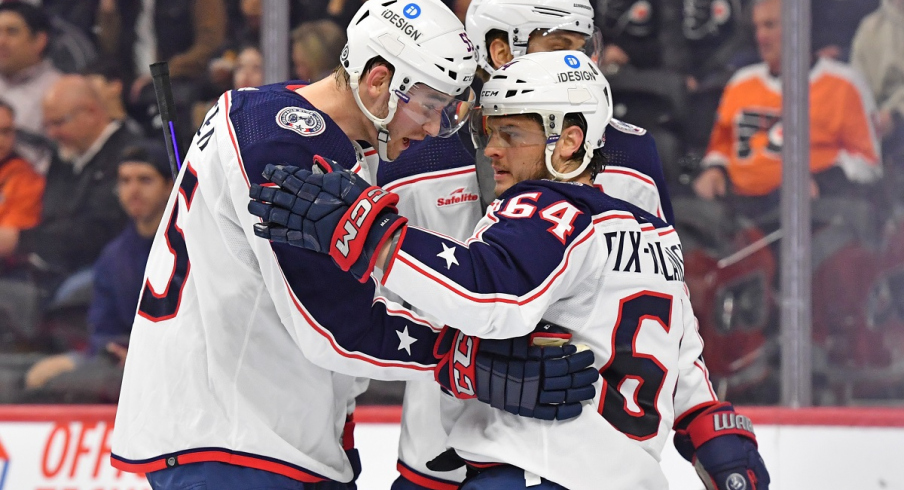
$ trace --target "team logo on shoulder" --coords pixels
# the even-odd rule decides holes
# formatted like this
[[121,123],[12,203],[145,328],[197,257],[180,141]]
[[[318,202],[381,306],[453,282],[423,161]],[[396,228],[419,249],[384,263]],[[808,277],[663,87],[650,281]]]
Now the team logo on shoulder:
[[643,135],[647,133],[646,129],[636,126],[614,118],[612,118],[609,123],[612,127],[622,132],[630,134]]
[[276,116],[276,122],[282,128],[291,130],[305,137],[315,136],[324,132],[325,128],[325,122],[322,116],[317,112],[297,107],[286,107],[279,111]]

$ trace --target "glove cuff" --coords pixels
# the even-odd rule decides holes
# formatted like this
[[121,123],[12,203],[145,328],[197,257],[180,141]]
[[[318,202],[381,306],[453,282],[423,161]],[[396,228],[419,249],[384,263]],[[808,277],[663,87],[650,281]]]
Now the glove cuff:
[[395,232],[407,224],[408,219],[392,212],[384,212],[378,216],[374,225],[369,231],[363,246],[359,257],[349,270],[361,283],[366,283],[375,267],[380,251],[384,244],[394,236]]
[[349,271],[358,260],[363,251],[372,227],[377,219],[385,211],[394,211],[399,198],[396,194],[388,192],[377,186],[371,186],[363,191],[356,200],[346,211],[338,222],[331,239],[330,254],[339,267],[344,271]]
[[[477,383],[476,374],[478,349],[481,339],[467,335],[445,326],[435,345],[435,353],[440,359],[434,371],[436,381],[454,396],[460,399],[477,398]],[[450,345],[448,341],[450,337],[452,341]]]
[[686,429],[675,431],[680,435],[689,437],[694,449],[698,449],[707,442],[717,437],[730,434],[741,436],[749,439],[756,445],[757,443],[751,420],[746,416],[736,413],[730,403],[722,402],[700,413],[688,424]]

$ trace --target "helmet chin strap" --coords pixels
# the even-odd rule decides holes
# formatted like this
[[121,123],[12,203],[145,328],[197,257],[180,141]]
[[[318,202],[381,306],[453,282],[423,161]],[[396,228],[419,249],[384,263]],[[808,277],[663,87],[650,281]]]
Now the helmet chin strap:
[[381,119],[373,115],[365,106],[360,97],[359,90],[359,74],[350,74],[349,83],[355,100],[359,108],[372,123],[377,131],[377,148],[379,157],[385,161],[394,161],[388,157],[388,144],[391,138],[387,126],[389,122],[393,118],[397,108],[398,101],[398,97],[390,88],[390,96],[388,104],[388,113],[386,117]]
[[554,149],[558,140],[557,141],[546,145],[545,152],[545,161],[548,172],[558,181],[567,181],[575,178],[582,174],[586,169],[588,167],[593,156],[593,151],[588,142],[584,142],[585,155],[580,166],[575,170],[565,173],[559,172],[553,167],[552,160]]

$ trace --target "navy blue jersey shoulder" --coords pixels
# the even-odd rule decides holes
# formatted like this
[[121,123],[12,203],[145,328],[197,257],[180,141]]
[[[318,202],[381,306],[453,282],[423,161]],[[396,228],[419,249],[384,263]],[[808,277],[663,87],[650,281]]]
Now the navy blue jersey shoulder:
[[422,141],[412,141],[410,147],[405,151],[393,162],[381,162],[377,175],[378,185],[383,186],[395,181],[412,176],[436,171],[474,166],[475,162],[473,151],[468,151],[458,137],[441,138],[435,137],[429,137]]
[[654,139],[650,133],[637,134],[622,131],[608,124],[605,130],[605,144],[602,149],[606,159],[606,164],[629,168],[648,176],[655,182],[658,190],[663,213],[667,222],[674,223],[674,217],[669,193],[666,185],[663,168]]
[[[328,256],[281,244],[271,245],[288,284],[307,312],[319,325],[328,330],[343,349],[362,353],[379,359],[433,364],[432,346],[435,335],[430,329],[407,322],[404,318],[387,315],[382,303],[373,304],[375,288],[373,281],[363,284],[338,268]],[[263,184],[262,170],[267,163],[284,163],[310,169],[313,155],[320,155],[352,166],[356,161],[354,145],[329,116],[318,111],[305,99],[283,85],[268,85],[255,90],[234,91],[229,116],[234,126],[246,173],[251,183]],[[286,129],[277,123],[278,114],[286,108],[295,108],[317,114],[324,126],[317,134],[303,135],[292,129]],[[399,347],[397,331],[401,331],[409,326],[409,335],[424,341],[411,344],[411,354]]]
[[[332,119],[312,106],[306,99],[282,84],[265,85],[255,90],[233,91],[229,116],[235,129],[237,142],[241,152],[246,172],[252,183],[262,183],[261,171],[267,163],[291,165],[311,169],[313,155],[329,153],[331,158],[350,167],[357,161],[354,147],[349,139]],[[297,109],[295,115],[302,114],[312,118],[314,124],[323,126],[304,135],[277,122],[282,110],[291,112]]]

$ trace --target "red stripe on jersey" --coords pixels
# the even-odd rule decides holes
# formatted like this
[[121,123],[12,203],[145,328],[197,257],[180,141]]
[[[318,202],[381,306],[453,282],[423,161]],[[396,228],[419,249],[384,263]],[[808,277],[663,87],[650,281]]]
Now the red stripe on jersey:
[[[458,290],[451,286],[449,282],[445,281],[445,276],[436,276],[414,264],[413,262],[400,254],[396,254],[398,260],[404,263],[417,272],[433,280],[437,283],[461,297],[470,301],[477,303],[503,303],[514,304],[522,306],[534,300],[546,292],[557,277],[563,274],[568,267],[572,251],[579,245],[584,242],[594,234],[592,228],[589,233],[578,239],[569,247],[563,262],[559,266],[557,271],[546,279],[546,285],[539,291],[530,297],[522,300],[496,297],[486,298],[480,298]],[[387,280],[388,274],[384,273],[383,284]],[[456,282],[451,284],[459,285]]]
[[402,478],[420,486],[432,490],[455,490],[459,488],[460,483],[434,478],[415,471],[406,465],[402,461],[398,461],[397,465],[397,469]]
[[284,282],[290,293],[290,296],[296,308],[302,315],[311,327],[328,341],[331,347],[340,355],[347,358],[361,360],[380,367],[392,367],[422,371],[433,371],[434,366],[424,366],[412,364],[406,364],[372,359],[367,356],[346,351],[340,347],[332,336],[329,331],[320,326],[308,313],[302,306],[297,299],[288,282],[284,276]]
[[174,466],[166,463],[171,458],[175,458],[177,465],[205,462],[218,462],[261,470],[281,475],[299,481],[307,483],[314,483],[328,480],[316,474],[283,462],[248,454],[239,454],[223,449],[210,449],[208,450],[190,450],[186,452],[167,455],[144,462],[130,462],[115,455],[111,455],[111,465],[118,469],[133,473],[147,473],[164,469]]
[[645,175],[641,173],[628,170],[615,169],[608,167],[603,170],[603,173],[608,173],[625,175],[636,178],[646,183],[656,187],[656,183]]
[[426,180],[430,180],[452,176],[466,174],[475,172],[475,167],[466,167],[466,168],[447,171],[439,171],[426,175],[411,177],[387,184],[383,189],[390,191],[405,186]]
[[231,97],[231,92],[227,92],[224,97],[225,103],[225,109],[224,114],[226,121],[227,128],[239,165],[239,167],[246,183],[250,188],[250,181],[245,171],[243,160],[235,137],[233,128],[229,114],[230,110],[229,109]]

